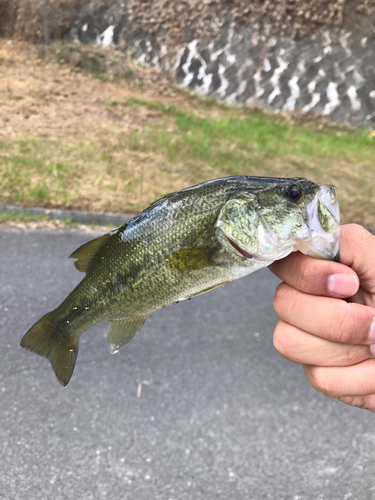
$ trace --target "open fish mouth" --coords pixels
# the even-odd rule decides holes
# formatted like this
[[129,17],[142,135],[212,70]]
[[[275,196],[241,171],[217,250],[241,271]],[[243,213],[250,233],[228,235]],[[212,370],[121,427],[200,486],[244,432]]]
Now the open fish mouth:
[[327,233],[334,233],[340,230],[340,212],[338,203],[336,197],[336,189],[332,186],[322,186],[316,195],[314,200],[307,205],[307,213],[309,218],[308,223],[310,230],[313,235]]
[[340,233],[340,211],[338,202],[336,196],[336,187],[324,185],[320,188],[315,197],[307,206],[308,225],[310,232],[310,237],[294,246],[294,249],[312,257],[332,259],[338,261],[339,259]]

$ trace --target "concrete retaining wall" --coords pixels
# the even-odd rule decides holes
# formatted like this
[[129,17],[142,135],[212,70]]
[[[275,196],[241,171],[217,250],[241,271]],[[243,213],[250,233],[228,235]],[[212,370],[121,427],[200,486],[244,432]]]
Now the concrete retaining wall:
[[135,35],[132,26],[132,17],[128,2],[117,1],[109,7],[98,11],[93,1],[80,10],[70,34],[85,43],[99,43],[105,46],[113,45],[123,50],[130,50],[140,62],[168,71],[172,79],[180,85],[194,89],[202,95],[213,96],[225,102],[260,106],[273,111],[296,110],[323,114],[336,122],[359,127],[375,128],[375,36],[366,36],[360,28],[353,30],[333,28],[317,33],[314,40],[307,37],[295,39],[273,33],[269,26],[266,36],[249,27],[231,27],[230,22],[220,28],[218,36],[208,38],[196,37],[191,31],[177,47],[165,43],[165,31],[150,33],[138,29]]

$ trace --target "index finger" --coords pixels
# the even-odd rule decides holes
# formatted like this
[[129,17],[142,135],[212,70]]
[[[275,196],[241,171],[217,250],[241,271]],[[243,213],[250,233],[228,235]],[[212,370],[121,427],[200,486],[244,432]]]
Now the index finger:
[[339,298],[347,298],[352,296],[358,291],[359,285],[359,279],[356,273],[349,267],[343,264],[335,262],[316,259],[296,252],[281,260],[276,261],[269,266],[270,270],[281,279],[293,287],[307,294],[325,296]]

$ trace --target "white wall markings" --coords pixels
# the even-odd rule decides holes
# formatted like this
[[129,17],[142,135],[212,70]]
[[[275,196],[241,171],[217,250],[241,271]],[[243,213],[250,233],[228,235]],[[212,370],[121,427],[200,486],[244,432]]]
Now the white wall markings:
[[[113,39],[115,26],[111,25],[104,31],[99,35],[97,36],[96,43],[103,46],[104,47],[109,47],[114,45],[113,43]],[[87,26],[86,29],[87,31]]]
[[[133,45],[138,61],[156,68],[170,71],[182,86],[194,87],[200,95],[215,95],[220,99],[231,103],[240,102],[270,107],[276,111],[300,109],[305,112],[315,110],[329,116],[340,106],[346,107],[338,116],[343,117],[349,125],[353,123],[353,116],[360,120],[375,120],[375,75],[361,74],[362,66],[358,64],[353,47],[353,33],[340,33],[339,42],[332,41],[330,31],[325,32],[321,39],[307,47],[305,42],[273,38],[259,51],[260,38],[248,36],[248,45],[244,45],[241,35],[237,36],[233,30],[229,30],[222,47],[218,47],[217,41],[206,42],[196,38],[176,51],[165,45],[158,46],[157,41],[148,37],[135,39]],[[114,23],[96,36],[96,43],[106,47],[114,46]],[[369,51],[373,42],[366,37],[357,38],[356,50]],[[86,22],[78,29],[81,34],[90,33],[89,26]],[[363,88],[367,88],[367,100]]]

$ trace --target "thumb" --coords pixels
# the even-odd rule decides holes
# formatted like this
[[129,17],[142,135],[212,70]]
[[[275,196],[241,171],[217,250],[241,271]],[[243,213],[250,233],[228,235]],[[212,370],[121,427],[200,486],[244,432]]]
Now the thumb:
[[356,295],[352,298],[352,301],[362,303],[374,307],[375,305],[375,236],[361,226],[356,224],[342,225],[340,236],[340,262],[354,270],[358,276],[360,281],[360,289]]

